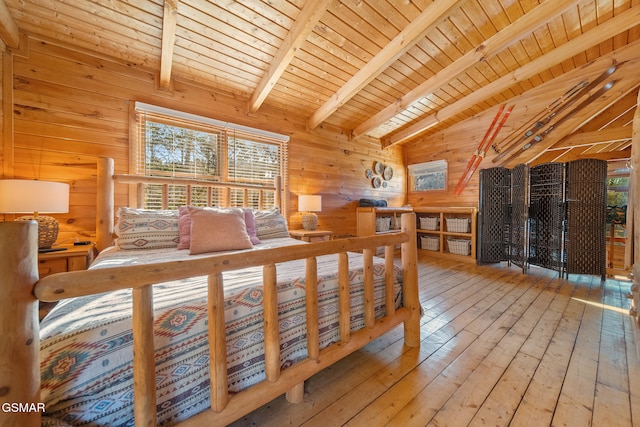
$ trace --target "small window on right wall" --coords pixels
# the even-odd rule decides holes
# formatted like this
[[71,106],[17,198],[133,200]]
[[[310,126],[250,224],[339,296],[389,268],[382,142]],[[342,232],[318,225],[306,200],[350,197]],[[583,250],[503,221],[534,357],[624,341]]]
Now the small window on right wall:
[[447,188],[447,160],[436,160],[438,161],[433,161],[416,164],[408,166],[409,190],[411,192],[434,191],[445,191]]

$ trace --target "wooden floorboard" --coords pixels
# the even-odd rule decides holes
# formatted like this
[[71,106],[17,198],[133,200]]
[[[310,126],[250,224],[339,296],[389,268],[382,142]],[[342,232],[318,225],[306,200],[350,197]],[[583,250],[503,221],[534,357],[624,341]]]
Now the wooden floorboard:
[[424,311],[421,321],[421,348],[409,348],[403,345],[401,326],[308,380],[305,385],[304,403],[290,404],[282,396],[236,422],[233,426],[397,426],[619,426],[640,426],[640,356],[637,321],[628,315],[630,283],[611,279],[601,282],[600,277],[572,275],[567,279],[558,278],[558,272],[532,267],[525,275],[519,267],[502,264],[478,266],[441,259],[434,260],[421,257],[419,264],[420,296]]

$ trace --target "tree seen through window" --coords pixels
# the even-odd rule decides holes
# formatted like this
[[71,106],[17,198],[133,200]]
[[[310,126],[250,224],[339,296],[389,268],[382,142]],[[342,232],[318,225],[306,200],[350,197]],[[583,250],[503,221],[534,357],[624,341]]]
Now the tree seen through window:
[[[245,128],[239,131],[235,128],[208,123],[209,119],[203,118],[203,121],[184,118],[185,114],[176,112],[176,117],[164,114],[138,110],[138,173],[148,176],[183,178],[220,182],[255,185],[271,185],[275,176],[283,176],[283,185],[286,186],[286,178],[287,138],[272,138],[269,133]],[[262,205],[273,203],[273,194],[266,196],[253,189],[244,190],[232,189],[229,194],[216,193],[212,194],[203,186],[191,185],[188,197],[186,185],[172,185],[166,195],[169,209],[174,209],[190,200],[191,205],[204,206],[210,200],[215,206],[223,197],[230,206],[258,205],[262,197]],[[162,190],[160,185],[150,185],[145,188],[145,205],[149,208],[160,208],[162,204]]]

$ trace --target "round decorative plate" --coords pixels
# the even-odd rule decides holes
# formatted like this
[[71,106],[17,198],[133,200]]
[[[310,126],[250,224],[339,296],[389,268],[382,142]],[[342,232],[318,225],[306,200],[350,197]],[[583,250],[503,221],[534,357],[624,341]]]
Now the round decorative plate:
[[385,188],[387,187],[388,183],[385,181],[382,182],[382,187]]
[[382,182],[381,178],[376,176],[377,177],[374,177],[372,181],[372,185],[374,188],[378,188],[381,186]]
[[382,174],[384,170],[384,165],[380,162],[375,162],[374,165],[374,170],[376,174],[381,175],[383,175]]
[[367,169],[365,173],[367,178],[371,179],[373,176],[373,171],[371,169]]
[[388,181],[389,180],[393,177],[393,169],[389,166],[388,166],[384,168],[383,175],[384,180]]

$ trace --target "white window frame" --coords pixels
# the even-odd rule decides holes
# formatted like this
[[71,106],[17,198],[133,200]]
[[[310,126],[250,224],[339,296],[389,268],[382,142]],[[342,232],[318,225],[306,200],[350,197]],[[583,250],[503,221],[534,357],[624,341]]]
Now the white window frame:
[[[146,175],[147,173],[144,169],[144,159],[145,151],[143,147],[144,139],[142,122],[145,113],[161,116],[169,122],[176,121],[171,125],[179,127],[180,120],[193,125],[193,127],[202,126],[205,131],[220,132],[221,136],[218,147],[218,163],[216,176],[204,177],[196,177],[200,179],[209,180],[213,182],[228,182],[247,183],[247,181],[229,176],[229,167],[228,163],[230,146],[234,144],[235,139],[253,142],[271,144],[278,147],[279,165],[283,193],[282,202],[283,214],[286,214],[288,197],[284,197],[288,192],[288,148],[289,136],[264,130],[222,121],[206,117],[154,105],[139,102],[135,102],[131,113],[133,125],[130,134],[134,143],[130,144],[130,173],[138,175]],[[272,185],[273,181],[263,180],[264,185]],[[175,177],[184,177],[185,173],[178,173]],[[134,197],[133,193],[130,197]]]

